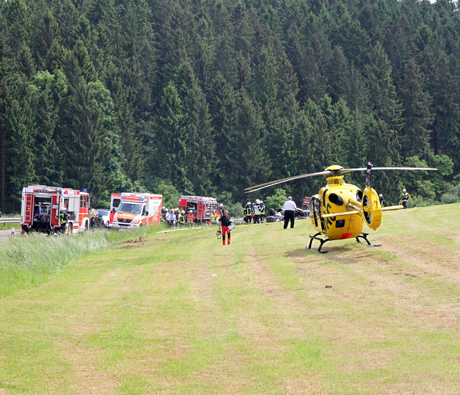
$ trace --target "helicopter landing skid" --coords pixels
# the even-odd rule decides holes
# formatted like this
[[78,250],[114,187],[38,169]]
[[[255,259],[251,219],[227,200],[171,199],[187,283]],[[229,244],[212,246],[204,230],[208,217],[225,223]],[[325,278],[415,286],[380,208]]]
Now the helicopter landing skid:
[[[325,243],[330,240],[329,238],[323,239],[316,237],[322,234],[320,233],[318,233],[313,236],[309,236],[310,238],[310,242],[308,247],[306,247],[306,249],[311,250],[318,253],[322,253],[323,254],[329,252],[327,251],[321,251],[321,249],[324,244]],[[317,240],[321,243],[317,251],[311,249],[313,240]]]
[[368,235],[368,233],[362,232],[361,234],[356,237],[356,241],[361,244],[365,244],[366,243],[362,243],[359,239],[360,238],[364,239],[367,243],[368,247],[378,247],[382,245],[383,244],[375,244],[375,245],[370,242],[367,237]]

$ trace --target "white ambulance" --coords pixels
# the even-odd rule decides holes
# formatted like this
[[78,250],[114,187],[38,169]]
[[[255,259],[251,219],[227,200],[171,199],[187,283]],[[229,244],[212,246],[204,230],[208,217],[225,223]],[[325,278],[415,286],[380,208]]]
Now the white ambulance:
[[110,206],[111,215],[110,219],[112,227],[122,229],[144,226],[156,225],[160,224],[161,209],[162,203],[162,195],[159,195],[147,193],[132,193],[124,192],[120,194],[112,194],[111,199],[111,208]]

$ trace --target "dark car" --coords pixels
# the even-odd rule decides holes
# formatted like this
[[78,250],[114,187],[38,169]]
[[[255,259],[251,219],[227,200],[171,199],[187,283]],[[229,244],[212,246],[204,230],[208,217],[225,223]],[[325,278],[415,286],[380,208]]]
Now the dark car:
[[[283,221],[284,219],[284,213],[283,209],[278,209],[276,212],[272,207],[268,212],[269,216],[266,217],[266,222],[276,222]],[[297,209],[295,212],[295,219],[304,219],[309,215],[305,211],[301,209]]]
[[109,209],[96,209],[95,224],[96,227],[109,227],[110,217],[110,213]]

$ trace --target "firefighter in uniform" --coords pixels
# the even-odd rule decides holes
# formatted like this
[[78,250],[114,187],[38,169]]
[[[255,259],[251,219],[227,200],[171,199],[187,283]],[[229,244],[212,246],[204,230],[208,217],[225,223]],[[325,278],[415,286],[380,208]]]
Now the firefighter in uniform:
[[217,224],[217,215],[216,211],[212,211],[214,212],[211,215],[211,223],[213,224]]
[[407,189],[403,189],[403,193],[401,199],[404,209],[407,209],[408,207],[408,201],[411,196],[412,198],[412,195],[409,195],[406,190]]
[[244,220],[246,224],[250,224],[251,222],[252,210],[251,206],[251,202],[247,202],[247,204],[245,208],[244,209]]
[[67,212],[65,210],[61,210],[59,214],[59,218],[60,228],[61,232],[64,233],[66,232],[66,227],[68,216]]
[[260,223],[260,214],[261,216],[260,208],[260,204],[259,199],[257,199],[253,207],[254,215],[254,223]]
[[89,212],[90,222],[90,226],[91,228],[95,228],[96,214],[96,210],[94,208],[90,208]]
[[223,245],[227,244],[226,243],[226,234],[228,234],[228,245],[230,245],[231,241],[231,232],[229,228],[228,228],[231,224],[230,216],[228,214],[228,210],[224,210],[223,214],[222,215],[219,220],[219,231],[221,231],[222,235]]
[[190,210],[187,216],[187,222],[188,226],[192,226],[194,221],[194,217],[193,212],[194,211]]
[[383,194],[379,194],[379,199],[381,207],[385,207],[386,205],[385,200],[383,196]]
[[224,214],[225,209],[223,203],[220,203],[219,206],[219,210],[220,216],[223,216]]
[[265,217],[265,206],[263,201],[260,201],[259,208],[260,206],[260,219],[262,223],[264,223]]

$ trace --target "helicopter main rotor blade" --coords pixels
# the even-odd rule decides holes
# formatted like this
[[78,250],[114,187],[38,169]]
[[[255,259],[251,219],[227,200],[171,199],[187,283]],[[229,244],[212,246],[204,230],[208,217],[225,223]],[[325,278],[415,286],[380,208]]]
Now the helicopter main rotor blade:
[[313,176],[322,175],[328,175],[333,174],[333,172],[328,170],[329,171],[325,171],[314,173],[306,174],[295,176],[289,177],[282,179],[276,180],[262,184],[250,187],[245,189],[245,193],[249,193],[257,191],[275,185],[283,183],[297,179]]
[[[371,169],[372,171],[377,170],[395,170],[414,171],[422,171],[439,170],[436,168],[427,168],[407,167],[372,167]],[[338,172],[342,173],[360,171],[367,171],[367,168],[353,168],[349,169],[341,169],[336,172]]]
[[415,171],[428,171],[439,170],[436,168],[426,168],[408,167],[373,167],[372,170],[396,170]]
[[[336,170],[327,170],[320,172],[312,173],[289,177],[265,183],[250,187],[245,189],[245,193],[250,193],[254,192],[276,185],[290,181],[303,178],[314,176],[322,175],[326,175],[339,176],[345,173],[351,172],[362,171],[367,171],[367,168],[355,168],[345,169],[341,168]],[[406,167],[374,167],[370,170],[391,170],[422,171],[439,170],[436,168],[428,168]]]

